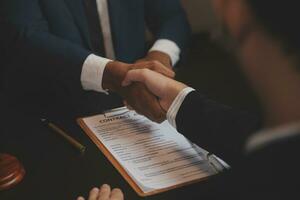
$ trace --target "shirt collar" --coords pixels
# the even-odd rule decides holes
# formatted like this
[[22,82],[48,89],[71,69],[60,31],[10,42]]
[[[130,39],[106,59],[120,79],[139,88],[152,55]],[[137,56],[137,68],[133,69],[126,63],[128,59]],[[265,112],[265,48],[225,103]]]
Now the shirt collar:
[[261,149],[269,144],[279,140],[285,139],[296,136],[296,135],[300,135],[300,120],[299,122],[287,124],[288,125],[283,125],[276,128],[270,129],[265,129],[256,133],[249,138],[246,145],[246,152],[249,153]]

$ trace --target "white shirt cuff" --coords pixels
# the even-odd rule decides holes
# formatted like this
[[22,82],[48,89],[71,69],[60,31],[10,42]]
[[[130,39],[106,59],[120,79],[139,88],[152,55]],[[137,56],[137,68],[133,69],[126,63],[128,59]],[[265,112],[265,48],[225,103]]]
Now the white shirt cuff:
[[167,119],[170,124],[176,129],[177,129],[176,122],[176,117],[179,110],[186,97],[190,92],[194,91],[196,90],[190,87],[187,87],[180,92],[172,103],[167,113]]
[[86,59],[83,65],[81,75],[81,83],[84,90],[91,90],[99,92],[102,92],[107,94],[107,91],[102,88],[102,83],[103,73],[107,63],[111,61],[112,60],[108,59],[94,55],[95,54],[90,54]]
[[149,52],[154,51],[159,51],[165,53],[170,56],[171,61],[173,66],[179,61],[180,57],[181,50],[180,49],[176,43],[170,40],[166,39],[158,39],[154,44],[150,50],[149,51]]

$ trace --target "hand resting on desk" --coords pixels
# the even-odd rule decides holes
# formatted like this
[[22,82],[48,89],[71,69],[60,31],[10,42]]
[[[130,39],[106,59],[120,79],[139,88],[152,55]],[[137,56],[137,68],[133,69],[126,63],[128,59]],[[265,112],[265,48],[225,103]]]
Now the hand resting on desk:
[[[98,188],[94,188],[90,191],[89,196],[87,200],[123,200],[124,198],[124,196],[121,190],[116,188],[112,190],[111,189],[109,185],[105,184]],[[78,197],[77,200],[84,200],[86,199],[82,197]]]

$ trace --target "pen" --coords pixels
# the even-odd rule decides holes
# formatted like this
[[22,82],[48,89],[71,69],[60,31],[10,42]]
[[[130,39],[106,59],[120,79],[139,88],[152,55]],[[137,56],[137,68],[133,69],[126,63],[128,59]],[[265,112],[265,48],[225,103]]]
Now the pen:
[[86,147],[81,144],[73,138],[67,134],[67,133],[51,122],[49,120],[45,119],[41,119],[42,122],[54,131],[61,135],[64,138],[73,146],[77,149],[83,154],[85,152],[86,148]]

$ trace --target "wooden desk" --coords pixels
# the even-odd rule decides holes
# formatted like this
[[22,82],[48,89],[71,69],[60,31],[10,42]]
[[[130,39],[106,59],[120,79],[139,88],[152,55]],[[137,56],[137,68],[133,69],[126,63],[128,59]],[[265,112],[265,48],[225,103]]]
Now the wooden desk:
[[[0,152],[7,152],[18,157],[23,164],[27,172],[24,180],[18,186],[13,189],[6,191],[0,193],[0,200],[30,199],[45,200],[75,200],[78,195],[87,195],[90,189],[95,186],[99,186],[104,183],[108,183],[114,187],[119,187],[124,191],[126,199],[131,200],[143,199],[137,195],[90,140],[80,128],[73,119],[69,119],[57,120],[56,123],[67,131],[87,147],[86,153],[82,156],[67,143],[61,137],[45,127],[40,123],[39,119],[15,112],[6,106],[2,104],[0,120],[1,125],[0,138]],[[155,200],[182,199],[179,197],[193,197],[197,194],[206,192],[205,182],[182,188],[155,196],[146,198]]]

